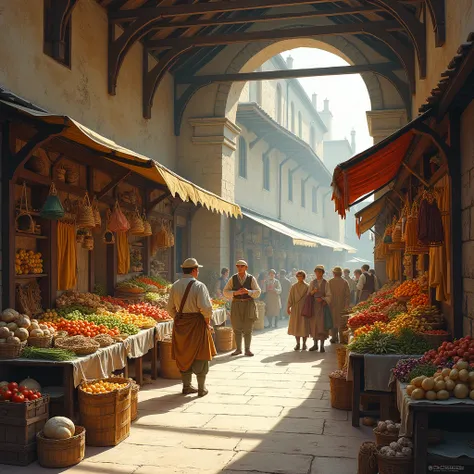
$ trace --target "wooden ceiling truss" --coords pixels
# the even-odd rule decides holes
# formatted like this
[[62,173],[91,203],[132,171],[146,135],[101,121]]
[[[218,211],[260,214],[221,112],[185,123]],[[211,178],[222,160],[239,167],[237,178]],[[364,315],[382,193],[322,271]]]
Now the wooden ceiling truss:
[[[154,94],[167,71],[174,75],[176,84],[191,84],[186,88],[181,86],[175,99],[176,105],[175,129],[179,130],[180,118],[185,107],[194,93],[209,82],[210,78],[198,78],[200,69],[226,47],[233,44],[328,36],[355,37],[371,47],[388,62],[399,61],[399,66],[385,75],[399,91],[404,101],[409,103],[415,82],[415,61],[417,61],[421,79],[426,75],[426,39],[425,26],[420,20],[425,12],[429,14],[434,26],[436,47],[442,46],[445,41],[445,0],[285,0],[215,0],[95,0],[107,10],[109,22],[108,87],[110,95],[115,95],[121,66],[131,47],[140,40],[144,46],[143,75],[143,116],[150,119]],[[58,24],[69,14],[77,0],[44,0],[56,5]],[[270,22],[279,22],[278,28],[262,30]],[[395,69],[404,69],[406,80],[395,73]],[[217,76],[212,82],[228,80]]]

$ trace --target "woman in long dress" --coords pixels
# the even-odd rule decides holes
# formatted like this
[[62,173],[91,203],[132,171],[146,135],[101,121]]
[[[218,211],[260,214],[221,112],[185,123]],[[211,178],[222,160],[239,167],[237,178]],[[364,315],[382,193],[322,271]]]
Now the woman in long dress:
[[281,304],[280,295],[282,291],[280,282],[276,278],[276,271],[272,269],[268,272],[268,277],[265,283],[265,300],[266,308],[265,306],[266,315],[269,321],[269,327],[277,327],[278,318],[280,314]]
[[310,282],[307,295],[308,294],[312,295],[314,299],[313,306],[313,312],[309,322],[310,324],[310,333],[314,341],[314,345],[308,350],[313,351],[318,350],[318,341],[320,341],[320,352],[325,352],[324,343],[328,336],[328,332],[325,328],[324,321],[324,306],[331,304],[331,294],[328,281],[323,278],[325,270],[323,265],[317,265],[315,269],[316,278]]
[[288,331],[288,334],[294,336],[296,339],[296,345],[294,349],[296,351],[300,350],[300,341],[303,337],[303,344],[302,349],[303,351],[307,349],[307,338],[310,334],[309,319],[302,316],[302,312],[305,300],[308,292],[309,284],[305,282],[306,274],[305,272],[300,270],[296,273],[297,283],[293,284],[288,297],[287,308],[287,312],[290,316]]
[[337,266],[333,270],[333,278],[328,281],[331,294],[331,301],[330,306],[333,323],[331,333],[332,336],[330,341],[332,344],[337,342],[342,339],[341,320],[341,315],[344,309],[348,308],[350,301],[350,291],[348,283],[342,276],[342,268]]

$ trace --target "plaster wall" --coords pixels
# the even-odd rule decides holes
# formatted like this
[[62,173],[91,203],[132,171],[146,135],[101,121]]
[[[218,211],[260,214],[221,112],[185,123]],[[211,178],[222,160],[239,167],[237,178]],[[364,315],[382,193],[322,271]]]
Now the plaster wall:
[[0,29],[2,37],[0,44],[0,85],[20,96],[53,113],[68,115],[92,129],[122,145],[148,156],[171,168],[175,169],[176,140],[173,129],[173,78],[167,74],[155,95],[151,121],[142,118],[142,47],[137,43],[127,55],[119,75],[116,96],[109,96],[107,88],[107,38],[108,24],[106,11],[94,0],[79,0],[72,14],[72,42],[71,69],[67,68],[43,53],[43,0],[20,1],[0,0]]

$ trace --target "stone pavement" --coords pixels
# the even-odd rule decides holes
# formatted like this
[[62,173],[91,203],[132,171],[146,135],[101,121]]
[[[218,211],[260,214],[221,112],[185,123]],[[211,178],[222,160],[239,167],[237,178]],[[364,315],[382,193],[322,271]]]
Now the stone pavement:
[[[181,396],[179,382],[162,379],[143,387],[139,399],[139,419],[133,423],[130,437],[116,447],[107,449],[87,447],[85,460],[79,465],[66,470],[72,474],[166,474],[243,474],[247,473],[310,474],[355,474],[357,470],[357,456],[361,441],[374,438],[367,428],[356,429],[351,426],[350,413],[330,408],[328,373],[337,368],[335,346],[326,345],[326,354],[293,351],[294,339],[286,334],[286,327],[255,334],[253,346],[255,357],[232,358],[228,355],[220,355],[213,362],[208,379],[209,396],[199,399],[195,396]],[[36,463],[24,468],[0,465],[0,474],[30,474],[65,471],[40,468]]]

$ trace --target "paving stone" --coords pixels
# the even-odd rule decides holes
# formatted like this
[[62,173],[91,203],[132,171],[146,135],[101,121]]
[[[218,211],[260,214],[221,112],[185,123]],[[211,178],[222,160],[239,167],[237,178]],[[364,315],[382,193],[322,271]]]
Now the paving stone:
[[329,409],[330,405],[329,401],[325,400],[321,400],[318,398],[312,399],[314,398],[303,399],[305,398],[296,398],[270,397],[266,397],[262,395],[256,395],[251,397],[251,399],[247,404],[256,405],[276,406],[289,407],[297,407],[314,408]]
[[323,458],[315,458],[313,462],[311,470],[311,474],[353,474],[357,472],[357,461],[354,459],[344,459],[332,457],[325,457]]
[[191,428],[200,428],[210,421],[214,417],[210,415],[191,414],[171,412],[171,413],[156,414],[145,412],[139,415],[141,416],[135,421],[133,426],[149,426],[151,430],[157,429],[158,430],[164,426],[168,427]]
[[[88,460],[84,460],[79,464],[67,469],[67,473],[76,474],[108,474],[112,473],[121,474],[131,474],[135,472],[138,466],[130,465],[125,465],[105,463],[92,462]],[[65,469],[47,469],[43,468],[36,462],[25,467],[15,466],[0,465],[0,472],[7,474],[22,474],[26,473],[31,474],[59,474],[65,472]]]
[[[282,417],[297,418],[323,419],[327,420],[346,421],[348,420],[348,412],[329,408],[313,407],[313,408],[302,406],[298,407],[284,408],[281,414]],[[325,401],[319,401],[322,402],[327,402]]]
[[[255,380],[252,380],[251,384],[247,383],[249,381],[236,379],[237,380],[225,380],[226,385],[231,386],[236,386],[251,385],[252,387],[274,389],[288,389],[303,388],[304,382],[295,381],[295,382],[288,381],[266,380],[259,379]],[[211,382],[214,384],[218,383],[218,381]],[[309,385],[307,388],[310,389]]]
[[236,414],[240,416],[258,416],[275,417],[279,416],[282,411],[282,407],[274,406],[240,405],[224,404],[214,403],[206,404],[202,403],[186,407],[186,413],[190,413],[211,414],[216,415],[220,414],[224,415],[231,414]]
[[207,396],[202,398],[195,397],[192,404],[196,405],[221,403],[235,405],[248,404],[252,400],[253,396],[241,395],[235,395],[223,394],[215,393],[212,389]]
[[332,421],[326,421],[324,428],[324,434],[328,436],[335,436],[354,437],[366,439],[373,440],[373,433],[371,428],[369,427],[362,426],[359,428],[352,427],[352,424],[336,421],[330,420]]
[[273,474],[307,474],[310,468],[312,459],[310,456],[298,455],[291,455],[276,453],[269,457],[267,454],[255,452],[240,452],[226,468],[238,471],[246,471],[269,472]]
[[322,393],[324,391],[317,389],[292,389],[272,388],[270,391],[266,388],[257,387],[259,388],[252,388],[248,389],[246,395],[258,396],[273,397],[281,398],[286,396],[290,398],[308,399],[310,398],[317,399],[321,399]]

